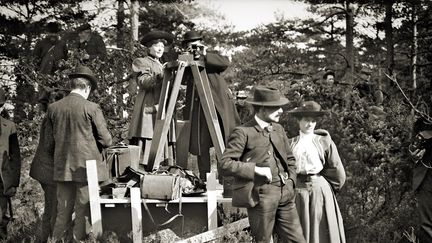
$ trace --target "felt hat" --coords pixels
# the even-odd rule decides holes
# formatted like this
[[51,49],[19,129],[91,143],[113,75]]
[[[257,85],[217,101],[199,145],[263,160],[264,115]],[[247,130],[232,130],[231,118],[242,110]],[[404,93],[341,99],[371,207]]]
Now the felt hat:
[[78,65],[80,66],[77,66],[73,73],[71,73],[68,75],[70,79],[80,77],[88,79],[91,83],[92,87],[92,90],[96,90],[97,88],[97,86],[98,80],[90,69],[90,68],[87,67],[82,65]]
[[5,104],[6,102],[6,93],[3,88],[0,88],[0,106]]
[[46,31],[49,33],[57,33],[61,31],[61,25],[57,22],[50,22],[46,24]]
[[327,79],[327,76],[332,75],[334,78],[335,76],[335,72],[332,70],[328,70],[324,73],[323,78],[323,79]]
[[146,46],[152,41],[155,40],[162,39],[166,41],[168,45],[172,43],[174,39],[174,36],[171,34],[167,32],[163,31],[150,31],[142,37],[141,41],[141,45],[142,44]]
[[76,28],[76,32],[80,33],[81,32],[87,30],[91,30],[91,28],[90,24],[86,23]]
[[328,114],[328,111],[322,110],[321,105],[314,101],[304,101],[299,106],[288,112],[290,114],[297,117],[303,117],[308,116],[315,117],[322,116]]
[[202,40],[203,39],[201,35],[197,32],[193,30],[191,31],[189,31],[184,34],[182,42],[184,44],[188,42],[190,42],[198,40]]
[[244,101],[253,105],[262,106],[270,106],[268,107],[281,106],[285,105],[289,102],[287,98],[282,95],[278,89],[272,87],[258,86],[254,89],[254,91],[253,98],[248,98]]

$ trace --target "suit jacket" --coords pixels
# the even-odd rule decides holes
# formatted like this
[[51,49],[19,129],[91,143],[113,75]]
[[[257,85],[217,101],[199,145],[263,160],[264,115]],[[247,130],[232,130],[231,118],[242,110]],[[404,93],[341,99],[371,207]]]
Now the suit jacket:
[[0,117],[0,151],[1,155],[0,160],[0,179],[3,186],[3,190],[0,194],[3,194],[13,187],[18,187],[19,185],[20,179],[21,159],[17,133],[16,126],[13,122],[3,118],[4,117]]
[[42,183],[49,184],[54,184],[53,178],[54,158],[54,141],[52,132],[52,128],[49,124],[47,117],[45,117],[42,121],[39,137],[39,141],[38,146],[31,165],[30,172],[30,176],[36,180]]
[[281,125],[277,123],[273,124],[273,129],[270,135],[270,142],[267,134],[258,124],[254,118],[243,125],[235,128],[229,139],[227,146],[219,163],[219,169],[222,176],[234,176],[232,205],[238,207],[254,207],[259,201],[259,189],[265,183],[255,176],[255,166],[268,166],[267,161],[272,155],[270,152],[270,146],[273,146],[284,168],[288,168],[289,177],[293,182],[293,186],[296,179],[296,172],[295,161],[289,146],[288,140],[285,131]]
[[[317,129],[314,133],[312,141],[317,149],[320,159],[323,165],[323,169],[320,173],[330,184],[335,191],[339,191],[345,183],[346,177],[345,171],[338,152],[337,148],[335,144],[332,140],[329,133],[325,130]],[[293,151],[293,149],[299,141],[300,135],[290,139],[290,147]]]
[[99,105],[89,101],[80,95],[75,93],[71,93],[66,97],[51,104],[48,108],[47,114],[49,126],[51,126],[54,142],[54,171],[53,180],[59,181],[87,182],[86,169],[86,160],[97,160],[99,182],[108,179],[108,171],[106,163],[102,159],[102,149],[110,146],[112,142],[112,138],[109,132],[103,115]]

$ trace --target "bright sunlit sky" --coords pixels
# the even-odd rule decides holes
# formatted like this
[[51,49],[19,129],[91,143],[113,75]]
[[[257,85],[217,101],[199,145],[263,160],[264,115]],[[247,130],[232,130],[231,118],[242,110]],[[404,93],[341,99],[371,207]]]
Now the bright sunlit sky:
[[282,16],[287,19],[302,18],[306,16],[311,16],[311,13],[306,11],[306,4],[289,0],[196,0],[199,4],[204,5],[213,9],[225,16],[229,23],[233,24],[235,27],[234,29],[238,31],[249,30],[261,24],[267,24],[276,21],[276,16]]

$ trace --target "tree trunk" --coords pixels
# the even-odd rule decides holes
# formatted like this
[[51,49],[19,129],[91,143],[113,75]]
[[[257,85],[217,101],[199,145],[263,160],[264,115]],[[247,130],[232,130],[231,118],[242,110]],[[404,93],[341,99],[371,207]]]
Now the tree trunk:
[[417,87],[417,55],[418,45],[418,41],[417,34],[418,36],[417,23],[417,5],[415,4],[413,4],[412,14],[413,28],[413,41],[411,50],[412,58],[411,62],[412,70],[412,87],[414,91]]
[[122,48],[126,47],[125,46],[125,35],[124,31],[125,19],[125,10],[124,6],[125,0],[118,0],[117,19],[117,25],[116,30],[117,28],[117,37],[116,39],[117,47]]
[[139,4],[138,0],[131,0],[131,41],[132,43],[131,48],[132,52],[134,48],[134,44],[132,44],[136,41],[138,41],[138,36],[139,18]]
[[348,63],[348,75],[346,76],[350,80],[346,80],[350,83],[353,83],[354,67],[354,46],[353,42],[354,34],[354,17],[353,10],[349,1],[350,0],[346,1],[346,56]]
[[392,8],[393,4],[393,0],[386,0],[385,3],[385,16],[384,21],[385,35],[387,52],[386,53],[387,70],[390,76],[393,75],[394,65],[394,40],[393,36],[392,19],[393,12]]

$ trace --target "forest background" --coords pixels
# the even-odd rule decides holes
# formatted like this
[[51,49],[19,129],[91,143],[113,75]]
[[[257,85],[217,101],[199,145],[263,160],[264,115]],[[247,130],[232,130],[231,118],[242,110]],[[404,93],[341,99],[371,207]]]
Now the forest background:
[[[289,20],[279,15],[276,22],[258,26],[251,30],[238,32],[224,22],[224,16],[193,1],[140,1],[132,0],[90,1],[94,7],[90,10],[84,7],[89,1],[56,0],[38,1],[2,0],[0,4],[0,83],[9,93],[8,115],[18,124],[23,163],[20,189],[13,199],[15,218],[10,227],[11,242],[33,242],[43,208],[43,199],[39,184],[28,176],[29,166],[37,145],[41,116],[37,108],[37,92],[42,86],[61,88],[67,87],[67,74],[80,60],[80,53],[76,51],[77,35],[73,30],[87,21],[102,35],[108,48],[107,60],[92,60],[87,62],[100,78],[99,91],[89,99],[100,104],[116,142],[125,141],[134,95],[127,92],[128,82],[122,82],[130,72],[133,58],[144,56],[146,51],[139,43],[139,38],[151,29],[168,31],[176,36],[176,41],[166,56],[167,60],[175,58],[182,35],[191,28],[200,31],[209,47],[230,56],[233,65],[223,74],[233,92],[260,84],[277,86],[290,100],[289,108],[295,107],[301,100],[316,100],[332,113],[318,125],[329,131],[337,145],[347,173],[347,182],[337,197],[344,220],[347,242],[397,242],[401,240],[415,243],[416,213],[416,200],[410,187],[412,163],[407,149],[415,113],[411,104],[426,115],[430,113],[431,95],[432,57],[431,0],[304,0],[309,10],[315,14],[314,18]],[[36,73],[31,54],[36,41],[43,37],[45,23],[58,20],[63,26],[62,38],[69,44],[69,58],[53,76]],[[291,138],[298,132],[295,122],[287,115],[281,121]],[[335,70],[337,83],[331,86],[323,84],[322,77],[327,69]],[[204,19],[208,24],[203,24],[196,19]]]

